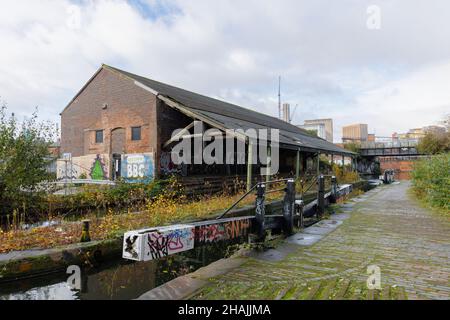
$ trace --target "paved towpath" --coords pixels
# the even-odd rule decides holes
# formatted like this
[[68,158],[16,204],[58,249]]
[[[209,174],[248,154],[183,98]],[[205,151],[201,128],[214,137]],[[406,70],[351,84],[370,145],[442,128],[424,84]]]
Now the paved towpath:
[[[311,245],[302,245],[286,244],[278,249],[279,259],[268,259],[263,255],[249,258],[239,267],[225,274],[208,280],[208,285],[193,299],[450,299],[450,217],[420,207],[408,192],[409,182],[401,183],[377,188],[355,199],[349,204],[342,206],[342,212],[336,216],[348,216],[340,226],[317,242]],[[368,276],[366,268],[371,265],[379,266],[381,273],[381,290],[368,290],[366,283]]]

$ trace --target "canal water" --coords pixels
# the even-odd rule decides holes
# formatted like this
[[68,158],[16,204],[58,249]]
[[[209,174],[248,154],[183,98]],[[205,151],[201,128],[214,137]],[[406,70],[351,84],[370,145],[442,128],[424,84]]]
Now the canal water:
[[247,238],[241,238],[230,242],[221,242],[197,247],[192,250],[157,260],[145,262],[135,262],[121,259],[100,265],[83,267],[81,279],[81,290],[73,290],[66,281],[70,275],[62,272],[36,278],[4,283],[0,283],[0,300],[124,300],[135,299],[144,293],[179,276],[187,274],[220,259],[228,257],[238,249],[240,244],[246,242]]

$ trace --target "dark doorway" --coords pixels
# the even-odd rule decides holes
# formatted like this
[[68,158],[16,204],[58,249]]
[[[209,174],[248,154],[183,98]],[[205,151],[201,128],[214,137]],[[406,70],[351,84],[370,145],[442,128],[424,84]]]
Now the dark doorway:
[[121,154],[113,154],[112,157],[113,162],[112,166],[113,170],[112,169],[113,174],[112,176],[113,180],[118,180],[121,176]]
[[111,131],[111,155],[112,162],[111,166],[112,170],[111,179],[116,180],[121,177],[121,155],[125,153],[126,149],[126,130],[123,128],[118,128]]

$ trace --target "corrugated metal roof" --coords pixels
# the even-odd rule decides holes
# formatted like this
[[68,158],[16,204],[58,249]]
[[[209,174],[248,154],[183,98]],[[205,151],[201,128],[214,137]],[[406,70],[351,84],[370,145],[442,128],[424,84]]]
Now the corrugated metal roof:
[[265,128],[269,129],[272,128],[280,130],[280,143],[294,149],[301,149],[313,151],[322,151],[330,153],[345,154],[349,155],[354,153],[350,151],[337,146],[323,139],[309,135],[306,131],[277,118],[273,117],[223,101],[192,92],[137,75],[109,66],[104,66],[122,74],[140,83],[162,95],[179,103],[195,114],[206,116],[220,123],[225,127],[229,129],[241,129],[246,130],[252,128],[256,129]]

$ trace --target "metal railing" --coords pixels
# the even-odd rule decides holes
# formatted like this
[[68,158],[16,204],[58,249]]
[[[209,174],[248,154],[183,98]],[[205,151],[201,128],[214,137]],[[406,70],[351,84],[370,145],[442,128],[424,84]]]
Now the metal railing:
[[[277,180],[273,180],[264,182],[259,182],[257,183],[253,186],[243,195],[236,201],[218,217],[217,218],[217,219],[221,219],[232,210],[243,200],[257,189],[259,185],[273,184],[274,183],[286,182],[290,179],[281,179]],[[280,189],[278,189],[265,192],[267,193],[283,191],[286,189],[284,188]]]
[[[289,235],[293,233],[295,220],[298,222],[297,227],[303,228],[304,216],[304,206],[305,208],[304,194],[308,191],[315,185],[317,185],[317,205],[316,216],[319,220],[324,213],[325,205],[325,196],[326,192],[325,183],[325,178],[330,178],[331,184],[331,189],[330,202],[335,202],[338,195],[338,187],[336,177],[329,175],[320,175],[314,177],[305,189],[302,186],[302,191],[300,194],[300,199],[296,200],[296,184],[295,179],[291,178],[262,182],[258,182],[221,214],[217,219],[222,219],[243,200],[256,191],[255,210],[256,233],[259,238],[263,238],[266,230],[265,222],[265,199],[267,194],[284,191],[284,197],[282,201],[282,211],[280,216],[282,216],[282,228],[285,234]],[[271,184],[282,183],[283,181],[286,185],[282,188],[270,190],[266,190],[267,186]]]

